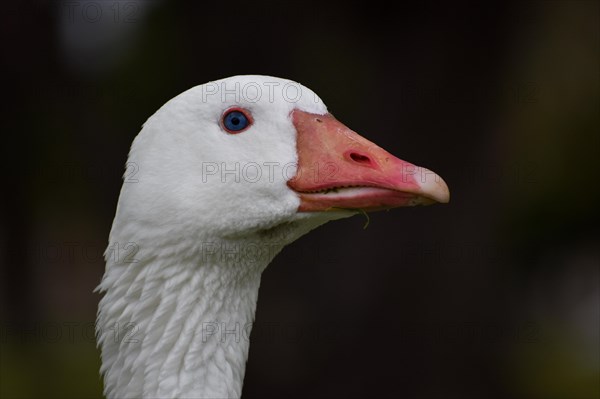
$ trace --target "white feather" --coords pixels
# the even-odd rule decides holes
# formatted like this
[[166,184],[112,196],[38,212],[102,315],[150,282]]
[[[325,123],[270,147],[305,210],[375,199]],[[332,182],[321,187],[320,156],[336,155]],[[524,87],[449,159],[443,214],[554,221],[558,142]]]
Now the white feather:
[[[236,76],[192,88],[169,101],[149,118],[132,144],[128,162],[135,166],[137,182],[124,181],[110,235],[105,274],[98,288],[104,295],[99,304],[97,335],[101,352],[106,397],[113,398],[240,397],[249,344],[248,337],[254,317],[261,273],[274,256],[287,244],[326,221],[352,215],[348,212],[297,214],[299,198],[285,183],[297,171],[296,133],[289,114],[295,108],[322,115],[328,111],[321,100],[308,88],[287,80],[264,76]],[[245,133],[233,135],[225,133],[218,123],[224,111],[233,106],[244,107],[252,113],[254,123]],[[260,168],[260,179],[208,173],[207,165],[234,170],[250,163]],[[259,256],[248,256],[249,251],[259,252]]]

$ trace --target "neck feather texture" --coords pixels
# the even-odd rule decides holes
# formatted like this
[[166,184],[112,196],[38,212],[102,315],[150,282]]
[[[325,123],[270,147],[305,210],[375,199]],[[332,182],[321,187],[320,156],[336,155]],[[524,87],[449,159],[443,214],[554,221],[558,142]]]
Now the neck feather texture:
[[352,212],[330,212],[307,216],[297,216],[297,220],[259,228],[225,238],[204,240],[193,234],[170,234],[172,230],[116,217],[110,237],[110,244],[105,254],[107,262],[105,274],[97,290],[105,294],[99,304],[96,333],[102,354],[101,372],[104,376],[104,393],[109,398],[240,398],[249,346],[249,338],[255,313],[261,274],[276,254],[286,245],[327,221],[352,216]]
[[212,242],[199,249],[195,256],[150,257],[145,259],[128,258],[126,263],[121,259],[109,260],[106,273],[99,289],[106,292],[100,303],[98,318],[98,340],[102,350],[102,371],[105,381],[105,393],[107,397],[124,398],[142,397],[163,398],[185,397],[202,398],[227,398],[240,396],[249,346],[249,337],[255,312],[261,273],[281,246],[272,245],[268,248],[256,243],[218,243]]

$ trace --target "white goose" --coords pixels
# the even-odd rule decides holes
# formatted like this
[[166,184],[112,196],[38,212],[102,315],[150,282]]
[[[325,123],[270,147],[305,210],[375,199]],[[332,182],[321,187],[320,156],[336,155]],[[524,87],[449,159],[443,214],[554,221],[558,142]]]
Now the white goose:
[[292,81],[264,76],[237,76],[195,87],[170,100],[149,119],[133,142],[128,160],[131,167],[126,175],[110,235],[105,274],[98,290],[105,293],[99,304],[97,331],[107,398],[240,397],[249,346],[248,338],[254,318],[261,273],[274,256],[287,244],[327,221],[354,215],[359,210],[372,210],[449,201],[449,190],[439,175],[401,160],[353,132],[328,113],[324,104],[314,92]]

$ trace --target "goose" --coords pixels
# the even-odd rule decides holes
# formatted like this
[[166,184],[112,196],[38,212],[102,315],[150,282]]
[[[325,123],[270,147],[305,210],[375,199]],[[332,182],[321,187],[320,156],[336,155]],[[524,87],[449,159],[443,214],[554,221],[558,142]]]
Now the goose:
[[314,92],[295,81],[267,76],[245,75],[226,78],[194,87],[171,99],[145,122],[132,144],[105,256],[105,274],[96,290],[103,294],[99,302],[96,329],[106,398],[219,398],[240,397],[262,271],[284,246],[324,223],[368,211],[449,202],[449,188],[437,174],[393,156],[339,122]]

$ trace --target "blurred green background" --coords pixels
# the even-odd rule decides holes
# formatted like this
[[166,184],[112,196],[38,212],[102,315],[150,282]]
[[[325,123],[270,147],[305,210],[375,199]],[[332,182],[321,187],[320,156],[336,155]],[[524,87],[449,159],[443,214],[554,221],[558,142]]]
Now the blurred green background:
[[295,79],[318,93],[338,119],[399,157],[434,170],[446,180],[453,196],[450,205],[373,213],[367,231],[359,217],[328,224],[286,248],[264,272],[243,397],[350,397],[591,399],[600,397],[600,190],[599,5],[598,1],[446,2],[399,3],[396,10],[384,3],[186,2],[105,0],[12,2],[2,5],[2,63],[5,91],[2,124],[3,194],[1,198],[0,396],[8,398],[95,398],[103,395],[93,325],[99,295],[92,292],[103,274],[102,254],[107,243],[129,145],[146,119],[169,99],[192,86],[235,74],[264,74]]

